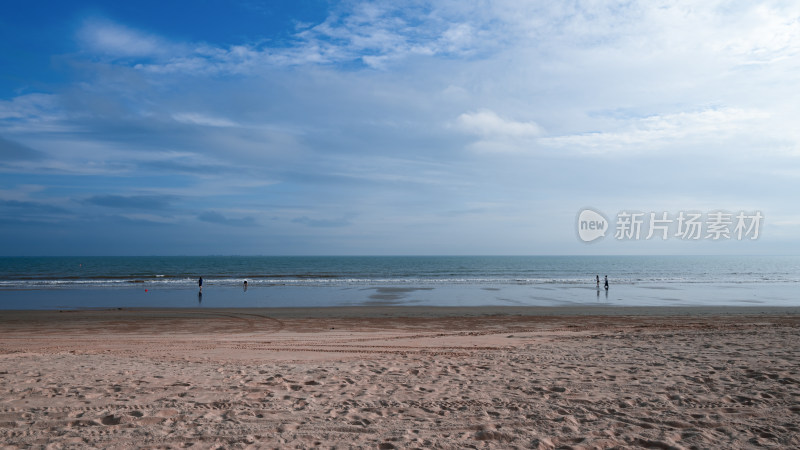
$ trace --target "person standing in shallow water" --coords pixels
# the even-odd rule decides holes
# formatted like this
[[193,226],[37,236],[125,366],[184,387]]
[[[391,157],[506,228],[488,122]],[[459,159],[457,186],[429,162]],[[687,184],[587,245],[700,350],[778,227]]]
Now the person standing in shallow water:
[[203,280],[203,279],[201,276],[198,281],[199,289],[200,292],[202,292]]
[[600,286],[600,282],[599,275],[596,275],[596,286],[599,291]]
[[604,287],[606,291],[609,289],[609,284],[607,275],[605,275]]

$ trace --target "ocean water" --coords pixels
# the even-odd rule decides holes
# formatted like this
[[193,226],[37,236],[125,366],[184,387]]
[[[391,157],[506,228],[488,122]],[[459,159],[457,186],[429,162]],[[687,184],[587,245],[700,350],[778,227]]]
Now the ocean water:
[[[305,307],[383,305],[475,306],[481,305],[552,306],[566,305],[687,306],[729,305],[798,306],[800,297],[795,293],[800,285],[800,257],[776,256],[475,256],[264,257],[210,256],[206,257],[30,257],[0,258],[0,309],[43,309],[141,307]],[[608,291],[596,289],[595,275],[608,276],[611,286]],[[200,277],[204,280],[202,296],[197,284]]]

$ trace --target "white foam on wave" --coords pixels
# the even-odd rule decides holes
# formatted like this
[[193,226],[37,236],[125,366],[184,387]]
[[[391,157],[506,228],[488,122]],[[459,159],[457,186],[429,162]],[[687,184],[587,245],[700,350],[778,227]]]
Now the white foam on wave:
[[[595,282],[593,278],[553,277],[546,278],[461,277],[444,278],[422,277],[400,277],[362,278],[358,277],[340,278],[315,278],[311,277],[295,278],[266,278],[248,277],[248,286],[359,287],[366,287],[392,285],[403,286],[462,286],[542,285],[593,286]],[[71,288],[120,288],[137,286],[171,288],[188,288],[197,286],[197,278],[170,278],[163,275],[157,275],[151,278],[109,279],[47,279],[25,280],[0,280],[0,289]],[[745,277],[716,276],[700,278],[678,277],[648,277],[634,276],[609,279],[612,284],[623,285],[722,284],[799,283],[800,277],[787,275],[779,276],[772,274],[771,276]],[[246,278],[204,278],[204,286],[241,286]]]

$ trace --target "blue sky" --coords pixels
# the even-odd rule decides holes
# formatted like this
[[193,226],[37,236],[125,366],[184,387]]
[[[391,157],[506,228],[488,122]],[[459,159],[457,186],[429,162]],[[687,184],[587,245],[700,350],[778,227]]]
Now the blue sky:
[[[0,16],[0,255],[391,254],[456,254],[799,253],[800,126],[800,6],[796,2],[590,1],[565,2],[463,1],[205,1],[183,2],[10,2]],[[619,240],[608,237],[588,245],[576,238],[576,216],[583,207],[593,207],[613,221],[618,212],[759,211],[765,216],[759,240]]]

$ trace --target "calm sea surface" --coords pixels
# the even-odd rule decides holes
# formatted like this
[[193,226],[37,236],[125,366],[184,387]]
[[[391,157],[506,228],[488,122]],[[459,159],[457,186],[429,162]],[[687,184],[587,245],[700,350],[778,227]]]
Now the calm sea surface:
[[[800,286],[800,257],[778,256],[590,256],[328,257],[94,257],[0,258],[0,309],[42,309],[132,307],[304,307],[378,305],[429,305],[434,306],[521,305],[542,306],[608,304],[634,306],[741,305],[798,306],[800,297],[795,293]],[[595,289],[595,275],[608,276],[611,285],[609,291]],[[200,276],[204,280],[202,296],[197,285]]]

